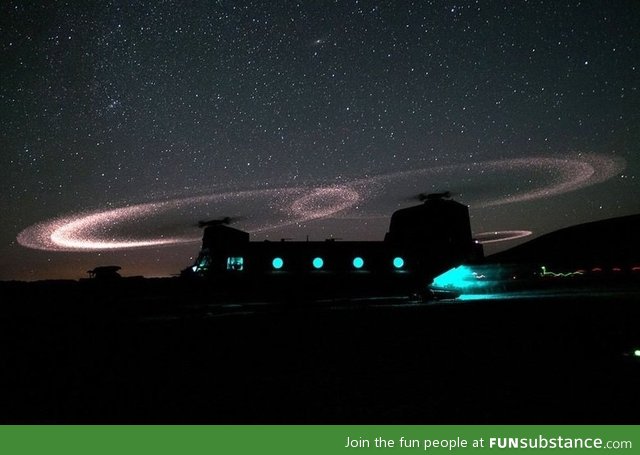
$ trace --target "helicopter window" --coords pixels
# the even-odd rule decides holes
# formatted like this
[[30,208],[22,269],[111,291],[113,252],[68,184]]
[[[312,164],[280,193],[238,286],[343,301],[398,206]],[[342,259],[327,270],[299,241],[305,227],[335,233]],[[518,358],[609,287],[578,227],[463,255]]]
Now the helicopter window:
[[284,264],[283,258],[277,257],[272,260],[272,265],[274,269],[278,270],[282,268]]
[[395,257],[393,260],[393,266],[397,269],[402,269],[405,263],[403,258],[401,257]]
[[208,270],[209,266],[209,260],[208,256],[204,255],[201,255],[198,259],[197,263],[191,269],[195,272],[203,272]]
[[317,257],[313,259],[312,263],[314,268],[316,269],[320,269],[323,267],[324,263],[323,259],[321,257]]
[[364,261],[362,257],[355,257],[352,262],[354,268],[359,269],[361,269],[364,265]]
[[242,271],[244,268],[244,258],[242,257],[228,257],[227,260],[227,270],[230,271]]

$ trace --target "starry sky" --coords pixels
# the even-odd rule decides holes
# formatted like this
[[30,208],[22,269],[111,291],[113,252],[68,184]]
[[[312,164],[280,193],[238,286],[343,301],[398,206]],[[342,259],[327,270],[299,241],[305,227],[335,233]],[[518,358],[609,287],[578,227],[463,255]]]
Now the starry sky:
[[[640,3],[634,0],[442,1],[217,1],[3,2],[0,11],[1,84],[0,165],[0,279],[80,278],[97,265],[121,264],[123,275],[170,276],[191,264],[199,249],[197,220],[231,215],[257,239],[303,238],[383,239],[392,210],[413,204],[412,196],[424,192],[452,190],[455,199],[470,206],[473,233],[507,230],[529,230],[535,236],[581,222],[640,212]],[[486,245],[488,253],[511,246],[527,238]],[[67,230],[67,244],[50,242],[59,227]]]

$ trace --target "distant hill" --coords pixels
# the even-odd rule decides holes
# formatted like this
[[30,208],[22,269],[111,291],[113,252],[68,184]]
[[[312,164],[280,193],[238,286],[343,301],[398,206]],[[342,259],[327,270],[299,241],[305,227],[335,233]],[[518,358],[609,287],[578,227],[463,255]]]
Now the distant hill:
[[494,263],[544,263],[583,266],[596,266],[601,264],[614,266],[619,265],[640,265],[640,214],[632,215],[576,225],[547,234],[505,251],[486,257],[487,262]]

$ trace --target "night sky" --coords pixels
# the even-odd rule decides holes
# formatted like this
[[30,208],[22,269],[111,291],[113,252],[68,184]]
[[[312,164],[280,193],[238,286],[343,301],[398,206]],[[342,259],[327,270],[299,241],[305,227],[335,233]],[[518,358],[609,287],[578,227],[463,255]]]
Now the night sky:
[[231,216],[256,239],[383,239],[392,210],[411,205],[417,193],[450,190],[458,201],[469,204],[474,234],[512,230],[532,231],[530,237],[485,245],[488,253],[575,223],[640,212],[640,2],[634,0],[462,1],[451,2],[279,1],[3,2],[0,11],[1,62],[0,279],[81,278],[95,265],[121,265],[123,275],[169,276],[190,265],[200,249],[197,220]]

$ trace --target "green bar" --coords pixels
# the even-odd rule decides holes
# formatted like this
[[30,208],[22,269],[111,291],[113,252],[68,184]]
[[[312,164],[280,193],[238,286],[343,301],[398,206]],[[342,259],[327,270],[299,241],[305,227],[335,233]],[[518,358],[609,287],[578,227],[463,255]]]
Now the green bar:
[[[16,455],[28,454],[101,455],[151,454],[155,455],[176,454],[194,455],[199,454],[282,454],[383,454],[416,453],[435,454],[454,453],[458,454],[475,453],[596,453],[604,450],[631,454],[640,451],[640,426],[392,426],[222,426],[0,426],[0,453]],[[583,444],[594,446],[597,439],[602,439],[603,448],[570,448],[567,444],[576,445],[575,438],[583,438]],[[546,444],[546,449],[522,448],[523,444],[531,441],[539,445]],[[500,448],[500,443],[507,444],[520,443],[520,448]],[[552,441],[565,447],[553,449]],[[606,444],[615,444],[608,449]],[[507,438],[500,440],[490,438]]]

